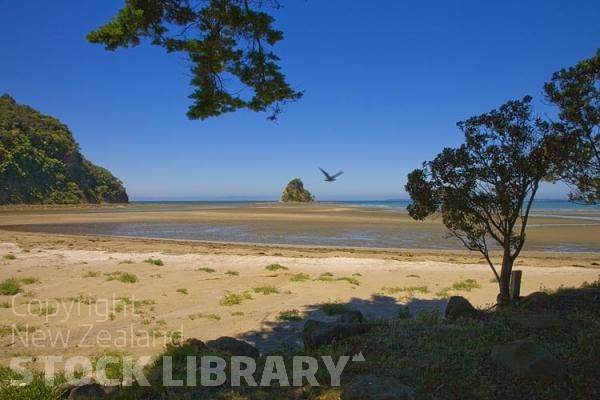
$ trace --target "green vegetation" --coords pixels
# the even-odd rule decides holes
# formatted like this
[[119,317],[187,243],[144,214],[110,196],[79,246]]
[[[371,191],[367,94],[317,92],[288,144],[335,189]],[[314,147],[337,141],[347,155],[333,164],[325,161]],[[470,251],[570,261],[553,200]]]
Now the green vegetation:
[[323,303],[318,305],[319,309],[323,311],[326,315],[338,315],[346,313],[352,309],[346,304],[337,301],[335,302],[331,302]]
[[132,264],[136,263],[132,260],[130,259],[126,259],[121,261],[120,260],[119,265],[124,264]]
[[272,286],[267,285],[265,286],[264,286],[253,288],[253,292],[256,293],[260,293],[264,295],[277,294],[279,293],[279,290],[276,288]]
[[591,204],[600,203],[600,50],[597,50],[596,55],[588,59],[582,60],[574,66],[564,69],[553,74],[551,81],[544,85],[546,100],[558,107],[559,121],[553,121],[553,130],[556,135],[552,140],[549,147],[555,158],[555,168],[553,172],[567,183],[571,187],[570,200]]
[[242,292],[240,293],[228,293],[220,299],[219,304],[223,306],[230,306],[237,305],[241,304],[244,300],[250,300],[252,299],[252,295],[248,292]]
[[467,279],[465,280],[453,283],[451,288],[456,291],[464,291],[469,292],[474,289],[479,288],[481,287],[476,280],[472,279]]
[[116,272],[107,273],[103,274],[108,277],[106,279],[107,281],[118,280],[124,283],[134,283],[138,282],[138,277],[134,274],[129,273],[120,271],[114,271]]
[[10,253],[5,255],[4,254],[3,259],[8,260],[15,260],[17,258],[15,254]]
[[160,259],[148,258],[143,261],[145,263],[146,263],[158,266],[163,266],[164,264],[162,260]]
[[408,294],[412,296],[412,294],[416,292],[421,293],[429,293],[429,290],[427,286],[410,286],[406,287],[385,287],[382,289],[385,293],[390,294],[395,294],[403,292],[407,292]]
[[196,271],[206,272],[207,273],[211,273],[215,272],[215,269],[207,267],[199,267],[201,268],[197,268]]
[[282,311],[277,315],[276,319],[282,321],[290,321],[288,322],[298,321],[302,320],[302,317],[300,311],[296,309],[291,309],[293,310],[288,310]]
[[24,277],[26,278],[21,278],[20,281],[24,284],[32,284],[39,283],[40,281],[38,278],[34,277]]
[[337,281],[346,281],[351,284],[359,287],[360,283],[356,278],[352,277],[341,277],[335,278],[333,274],[329,272],[326,272],[319,275],[319,277],[315,280],[320,281],[330,282]]
[[233,276],[238,276],[239,274],[239,272],[238,271],[228,270],[225,273],[225,274]]
[[282,265],[275,263],[273,264],[267,265],[265,268],[266,270],[274,272],[274,271],[283,270],[288,270],[288,268]]
[[[421,220],[440,211],[444,224],[451,234],[463,243],[469,250],[479,251],[488,263],[499,283],[499,304],[509,303],[509,284],[513,265],[525,243],[525,232],[531,207],[541,181],[548,177],[551,161],[547,153],[545,137],[549,128],[548,124],[532,115],[530,95],[520,100],[507,102],[498,109],[458,123],[466,142],[457,148],[446,148],[432,161],[423,164],[423,168],[413,170],[408,176],[408,181],[405,187],[412,201],[407,208],[411,218]],[[499,272],[489,253],[492,242],[499,245],[504,252]]]
[[310,277],[308,274],[300,272],[291,276],[290,281],[295,282],[302,282],[306,281],[310,279]]
[[[191,83],[194,87],[193,93],[188,96],[194,103],[190,107],[187,114],[190,119],[204,119],[240,109],[246,109],[257,112],[270,111],[269,119],[276,119],[283,104],[300,99],[302,92],[293,90],[287,82],[279,64],[279,57],[273,52],[273,46],[283,38],[282,32],[273,28],[274,18],[263,11],[269,7],[275,9],[280,5],[257,2],[202,2],[197,4],[175,1],[127,1],[115,16],[109,22],[88,34],[87,39],[92,43],[102,44],[108,50],[137,45],[143,39],[189,60],[191,65]],[[222,84],[232,78],[240,84],[232,86]]]
[[18,293],[22,292],[21,283],[20,281],[14,278],[9,278],[0,283],[0,295],[14,295]]
[[82,277],[85,278],[97,277],[101,275],[102,274],[98,271],[85,271],[87,272],[83,274]]
[[129,201],[122,183],[105,169],[94,165],[79,152],[78,146],[68,128],[56,119],[42,114],[27,106],[17,104],[9,95],[2,95],[0,101],[0,204],[32,203],[37,204],[61,204],[115,202],[123,203]]
[[244,314],[244,312],[238,311],[234,311],[236,312],[232,312],[231,315],[234,316],[243,316]]
[[189,294],[187,289],[185,288],[180,288],[176,290],[176,292],[181,293],[185,295],[188,295]]
[[314,202],[314,197],[309,191],[305,189],[303,183],[299,178],[295,178],[288,183],[285,188],[282,194],[280,201],[285,203],[288,202]]

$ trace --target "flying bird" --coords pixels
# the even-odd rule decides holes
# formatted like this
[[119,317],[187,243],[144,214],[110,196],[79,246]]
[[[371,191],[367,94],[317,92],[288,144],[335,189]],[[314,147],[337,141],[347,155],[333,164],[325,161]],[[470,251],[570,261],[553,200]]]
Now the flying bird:
[[328,182],[332,182],[336,180],[336,178],[342,174],[343,174],[343,171],[339,171],[339,172],[333,175],[329,175],[326,171],[321,168],[318,169],[325,175],[325,181]]

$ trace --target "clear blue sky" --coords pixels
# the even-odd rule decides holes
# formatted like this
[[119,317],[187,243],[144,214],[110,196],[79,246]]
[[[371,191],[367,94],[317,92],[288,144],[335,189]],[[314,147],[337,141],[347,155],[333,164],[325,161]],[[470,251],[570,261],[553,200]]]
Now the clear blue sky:
[[[545,112],[541,88],[553,72],[594,54],[600,43],[600,2],[590,0],[483,1],[479,0],[407,1],[281,0],[283,8],[275,13],[277,25],[286,36],[276,48],[290,84],[306,93],[302,100],[288,106],[277,124],[267,121],[264,114],[240,112],[204,121],[187,121],[189,85],[188,63],[182,56],[164,53],[162,49],[148,45],[111,52],[85,41],[85,34],[105,22],[122,6],[118,0],[86,1],[1,0],[0,5],[0,93],[8,93],[19,101],[60,119],[69,126],[86,157],[114,172],[125,184],[132,199],[221,199],[236,196],[253,199],[275,199],[289,180],[298,176],[320,200],[406,198],[403,188],[408,172],[435,156],[443,147],[459,145],[463,138],[454,123],[494,108],[511,99],[533,94],[538,112]],[[335,183],[323,182],[318,167],[334,172],[346,171]],[[566,188],[560,186],[546,186],[541,197],[564,197]]]

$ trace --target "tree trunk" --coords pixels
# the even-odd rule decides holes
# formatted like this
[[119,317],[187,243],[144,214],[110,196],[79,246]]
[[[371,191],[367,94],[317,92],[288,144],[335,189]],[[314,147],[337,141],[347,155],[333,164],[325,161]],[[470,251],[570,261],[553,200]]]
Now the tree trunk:
[[514,261],[510,254],[510,250],[505,248],[502,263],[499,285],[500,293],[498,294],[497,301],[498,305],[508,305],[510,302],[510,280]]

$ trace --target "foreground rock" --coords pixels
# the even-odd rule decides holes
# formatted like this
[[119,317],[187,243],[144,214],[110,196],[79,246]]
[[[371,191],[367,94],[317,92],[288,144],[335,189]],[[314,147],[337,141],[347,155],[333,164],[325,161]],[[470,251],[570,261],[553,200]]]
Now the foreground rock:
[[354,378],[349,384],[344,386],[341,397],[342,400],[410,400],[414,399],[414,393],[413,389],[403,384],[394,378],[390,377],[371,375],[362,375]]
[[304,188],[303,183],[300,179],[297,178],[290,181],[287,185],[282,194],[280,201],[283,202],[314,202],[314,198],[310,192]]
[[259,358],[259,351],[255,347],[248,343],[244,341],[236,339],[231,337],[224,336],[214,340],[205,342],[207,347],[216,350],[226,352],[232,355],[238,356],[242,356],[254,358]]
[[105,387],[100,385],[96,383],[91,383],[81,386],[77,386],[71,389],[68,399],[73,400],[83,400],[102,399],[107,398],[109,394],[113,392],[114,388],[110,387]]
[[362,323],[362,314],[359,312],[350,312],[339,317],[338,320],[331,322],[322,321],[310,319],[305,322],[302,337],[305,350],[312,350],[335,342],[348,337],[365,333],[375,328],[379,324],[369,323]]
[[491,359],[494,364],[520,377],[538,380],[550,380],[562,378],[566,374],[565,365],[549,352],[540,346],[531,342],[521,340],[507,344],[497,345],[493,347],[491,354]]
[[445,318],[448,320],[456,320],[462,318],[477,318],[481,316],[481,311],[477,310],[468,300],[461,296],[452,296],[449,300],[445,312]]

